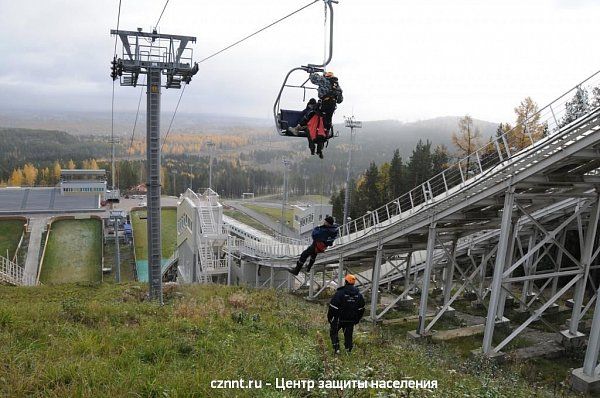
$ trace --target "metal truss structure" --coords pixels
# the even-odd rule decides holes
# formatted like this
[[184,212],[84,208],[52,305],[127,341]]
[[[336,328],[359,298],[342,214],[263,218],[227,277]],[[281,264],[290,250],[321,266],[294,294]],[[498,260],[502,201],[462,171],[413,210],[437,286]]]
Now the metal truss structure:
[[[420,293],[418,326],[413,335],[427,336],[441,317],[452,310],[452,305],[463,293],[469,293],[487,309],[482,349],[483,355],[496,356],[534,321],[543,320],[542,315],[562,304],[573,304],[568,328],[560,332],[565,342],[576,343],[583,339],[582,320],[596,302],[584,368],[577,370],[584,378],[600,380],[598,361],[600,345],[600,305],[597,299],[598,280],[594,278],[599,262],[597,228],[600,211],[599,193],[600,181],[600,108],[598,103],[589,104],[572,120],[565,115],[568,102],[580,88],[600,86],[600,77],[598,72],[504,134],[394,201],[340,227],[340,236],[333,247],[319,256],[316,265],[309,274],[287,283],[289,289],[308,285],[308,298],[315,299],[329,286],[341,286],[344,273],[360,266],[363,272],[356,272],[359,287],[370,296],[370,319],[377,322],[399,302],[412,299],[411,294]],[[285,242],[271,239],[242,239],[234,250],[241,256],[273,269],[290,266],[304,248],[304,242]],[[517,303],[520,311],[529,315],[525,320],[511,323],[514,328],[503,340],[494,345],[494,335],[498,325],[506,325],[505,309],[510,301]],[[441,290],[441,306],[433,307],[429,299],[432,284]],[[379,305],[381,291],[387,288],[395,293],[392,302],[384,306]],[[565,242],[570,236],[579,241],[578,251],[570,252]]]

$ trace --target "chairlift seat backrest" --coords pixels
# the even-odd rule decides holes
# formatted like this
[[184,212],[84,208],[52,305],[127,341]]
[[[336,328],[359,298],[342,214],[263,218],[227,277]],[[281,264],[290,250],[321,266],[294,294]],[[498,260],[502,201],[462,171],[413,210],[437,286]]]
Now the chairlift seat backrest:
[[[291,132],[289,130],[290,127],[295,127],[301,119],[303,111],[281,109],[279,116],[279,126],[282,134],[288,136],[296,136]],[[302,137],[307,137],[307,133],[303,131],[300,131],[297,136]]]

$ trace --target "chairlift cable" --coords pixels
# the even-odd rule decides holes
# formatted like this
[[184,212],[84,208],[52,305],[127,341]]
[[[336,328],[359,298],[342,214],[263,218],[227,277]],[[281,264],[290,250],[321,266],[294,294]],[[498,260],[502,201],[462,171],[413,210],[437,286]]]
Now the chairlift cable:
[[134,123],[131,136],[130,143],[127,153],[128,153],[128,160],[130,160],[131,156],[132,145],[133,145],[135,135],[135,131],[138,119],[141,103],[142,98],[145,84],[145,82],[141,87],[136,114],[134,121]]
[[165,4],[159,17],[154,27],[157,28],[161,20],[165,10],[169,2],[169,0],[166,0]]
[[197,62],[198,64],[202,63],[229,49],[256,35],[269,28],[303,10],[307,8],[320,0],[314,0],[306,5],[281,18],[245,37],[206,57]]
[[169,134],[180,104],[182,98],[184,93],[187,86],[187,84],[184,84],[179,98],[177,103],[172,117],[170,122],[166,133],[162,143],[161,146],[161,153],[168,138]]
[[[321,0],[313,0],[313,1],[298,9],[273,22],[249,35],[248,35],[237,41],[214,53],[204,58],[197,62],[198,65],[228,50],[254,36],[283,21],[288,18],[300,12]],[[184,86],[170,123],[169,127],[166,134],[161,147],[161,152],[163,147],[167,140],[174,119],[186,86]]]
[[[111,108],[111,144],[114,149],[114,140],[114,114],[115,92],[115,81],[113,78],[112,85]],[[121,9],[122,0],[119,0],[117,20],[117,32],[119,28]],[[116,59],[117,47],[117,40],[118,38],[116,34],[115,37],[114,50],[113,63]],[[113,189],[115,185],[115,181],[111,181],[112,187]],[[115,150],[111,149],[111,154],[114,158],[114,151]],[[112,168],[112,161],[111,166]]]

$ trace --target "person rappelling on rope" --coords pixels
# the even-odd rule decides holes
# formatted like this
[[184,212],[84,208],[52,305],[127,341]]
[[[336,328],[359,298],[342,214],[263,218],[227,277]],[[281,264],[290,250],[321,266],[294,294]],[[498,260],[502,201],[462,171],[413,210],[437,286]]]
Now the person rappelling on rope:
[[312,232],[312,237],[313,241],[311,245],[306,248],[301,254],[299,259],[296,264],[296,267],[287,270],[294,275],[298,275],[306,260],[310,257],[311,258],[305,272],[309,272],[315,262],[318,253],[325,252],[326,248],[332,246],[338,235],[338,230],[339,226],[335,223],[333,216],[326,216],[322,225],[314,228]]
[[[326,141],[333,136],[332,118],[338,104],[343,102],[343,92],[338,82],[338,78],[334,76],[333,72],[328,71],[322,75],[315,73],[310,73],[310,81],[314,84],[318,86],[318,95],[320,102],[315,114],[308,120],[306,125],[309,131],[309,142],[312,142],[311,153],[316,143],[316,153],[323,159],[322,149]],[[293,134],[297,135],[299,131],[305,129],[301,121],[297,126],[289,129]]]

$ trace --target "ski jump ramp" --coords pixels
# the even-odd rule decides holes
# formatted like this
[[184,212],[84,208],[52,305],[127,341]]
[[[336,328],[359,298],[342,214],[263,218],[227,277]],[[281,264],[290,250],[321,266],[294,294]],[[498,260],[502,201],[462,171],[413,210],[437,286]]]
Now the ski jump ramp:
[[[410,292],[420,292],[419,322],[414,335],[422,338],[434,332],[433,326],[460,294],[467,292],[477,295],[477,300],[488,309],[482,351],[487,356],[496,355],[532,322],[539,320],[544,312],[570,299],[573,303],[570,325],[560,333],[566,343],[575,344],[585,338],[581,330],[582,319],[594,313],[591,335],[600,336],[600,310],[593,310],[599,281],[594,279],[600,249],[596,235],[600,211],[599,193],[600,181],[600,108],[597,100],[580,108],[576,115],[565,113],[576,92],[581,89],[600,86],[600,76],[597,72],[509,131],[402,196],[371,212],[342,226],[334,246],[318,256],[316,265],[307,277],[310,298],[316,298],[327,286],[341,283],[344,273],[360,266],[359,278],[363,291],[370,293],[371,319],[377,322],[392,306],[379,306],[379,294],[386,286],[403,284],[404,290],[391,305],[408,296]],[[292,266],[308,242],[265,237],[238,239],[231,249],[237,256],[274,269]],[[509,298],[518,303],[520,310],[530,314],[528,319],[518,323],[511,334],[495,346],[492,339],[496,325],[507,322],[505,310]],[[599,377],[598,358],[600,342],[590,341],[583,372],[588,377]],[[429,293],[433,278],[444,293],[434,319],[427,323],[426,313],[430,312]],[[566,234],[576,234],[580,243],[579,251],[572,253],[565,246]]]

